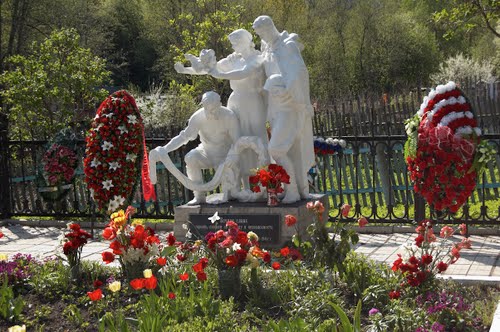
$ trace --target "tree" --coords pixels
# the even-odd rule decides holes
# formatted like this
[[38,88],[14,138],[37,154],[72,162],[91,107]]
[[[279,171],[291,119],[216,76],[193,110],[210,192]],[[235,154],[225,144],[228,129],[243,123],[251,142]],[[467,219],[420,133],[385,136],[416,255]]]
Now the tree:
[[51,137],[62,128],[83,120],[93,113],[96,104],[106,96],[108,92],[98,88],[108,81],[110,73],[104,68],[106,64],[104,60],[92,54],[89,50],[79,46],[80,38],[76,31],[63,29],[54,31],[42,44],[32,44],[32,54],[28,56],[15,55],[7,59],[11,69],[0,75],[0,83],[7,88],[0,92],[7,106],[1,111],[9,116],[10,128],[10,136],[20,139],[46,139]]
[[446,26],[447,28],[447,33],[444,37],[450,37],[457,33],[464,30],[467,32],[474,29],[485,29],[496,37],[500,39],[500,31],[497,26],[500,15],[500,0],[453,0],[449,2],[449,7],[435,13],[434,16],[434,20]]
[[224,100],[230,95],[229,82],[215,79],[209,76],[192,76],[175,73],[172,65],[177,61],[185,62],[184,53],[198,55],[202,49],[213,49],[219,58],[227,55],[233,52],[226,35],[239,28],[245,28],[251,31],[251,22],[244,18],[244,8],[238,5],[234,5],[232,1],[204,0],[189,0],[174,4],[175,1],[169,1],[164,3],[152,1],[146,15],[146,20],[151,33],[155,39],[155,48],[159,56],[156,67],[161,78],[169,83],[170,88],[173,92],[198,97],[204,92],[210,90],[216,90]]

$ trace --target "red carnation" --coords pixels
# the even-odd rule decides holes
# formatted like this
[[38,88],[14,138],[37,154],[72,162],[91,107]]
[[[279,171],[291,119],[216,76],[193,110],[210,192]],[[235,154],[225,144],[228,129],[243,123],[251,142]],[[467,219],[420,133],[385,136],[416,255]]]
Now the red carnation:
[[441,261],[437,264],[437,268],[439,272],[443,272],[447,270],[448,266],[449,265]]
[[286,215],[285,218],[285,224],[289,227],[290,227],[296,224],[297,220],[295,216],[293,215]]
[[238,260],[235,255],[230,255],[226,257],[225,262],[228,266],[232,267],[236,267],[238,264]]
[[113,253],[109,252],[104,252],[100,255],[102,255],[102,258],[105,263],[108,264],[114,261],[115,257],[115,255]]
[[400,291],[394,290],[390,292],[389,291],[389,295],[390,299],[399,299],[401,295]]
[[176,240],[175,235],[174,237],[173,233],[169,233],[167,236],[167,242],[169,246],[173,246],[175,244]]
[[203,281],[207,280],[207,276],[205,272],[201,271],[203,272],[198,272],[197,275],[197,280],[199,281]]
[[280,252],[281,256],[286,257],[290,254],[290,251],[288,247],[285,247],[281,249]]
[[202,258],[198,261],[202,264],[202,268],[204,269],[208,266],[208,262],[209,262],[208,258],[202,257],[204,258]]
[[263,261],[267,263],[269,263],[271,260],[271,254],[270,256],[269,252],[265,252],[263,255]]
[[422,260],[421,258],[422,264],[427,265],[431,263],[433,259],[432,255],[427,254],[423,254],[425,255],[422,255]]
[[202,272],[203,270],[203,264],[202,262],[198,262],[198,263],[192,266],[193,271],[196,273]]

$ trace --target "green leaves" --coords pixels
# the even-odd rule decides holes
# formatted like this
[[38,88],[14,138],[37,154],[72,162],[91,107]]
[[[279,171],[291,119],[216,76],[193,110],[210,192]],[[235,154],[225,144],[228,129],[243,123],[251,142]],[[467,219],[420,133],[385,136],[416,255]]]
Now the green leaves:
[[347,315],[342,309],[343,308],[332,302],[328,302],[334,309],[337,313],[341,322],[341,330],[339,331],[346,332],[361,332],[361,322],[360,318],[361,314],[361,300],[359,300],[355,311],[352,325]]
[[106,64],[104,60],[93,55],[90,50],[79,47],[79,35],[72,29],[54,30],[48,39],[40,44],[32,44],[32,55],[24,56],[18,55],[8,58],[7,62],[11,64],[11,69],[0,75],[0,83],[8,87],[0,92],[8,105],[10,125],[10,136],[19,139],[45,139],[51,137],[60,130],[66,127],[72,122],[81,120],[81,113],[94,109],[95,104],[103,99],[108,93],[104,90],[98,88],[109,80],[110,73],[104,68]]
[[4,320],[11,321],[18,321],[24,307],[24,302],[21,296],[14,297],[14,293],[12,289],[8,284],[8,278],[5,274],[2,278],[2,285],[0,289],[0,315]]
[[490,162],[495,160],[497,152],[493,146],[493,145],[489,144],[487,140],[483,140],[478,144],[471,170],[472,169],[475,170],[479,177],[483,173],[487,166]]

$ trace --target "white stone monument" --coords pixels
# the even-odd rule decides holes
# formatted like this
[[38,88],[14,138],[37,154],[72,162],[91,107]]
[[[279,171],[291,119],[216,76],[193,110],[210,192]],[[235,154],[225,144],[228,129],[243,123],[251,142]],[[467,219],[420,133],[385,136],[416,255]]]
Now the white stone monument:
[[[242,28],[232,32],[228,37],[234,49],[233,53],[217,62],[213,50],[202,50],[199,57],[187,54],[186,59],[191,62],[191,67],[184,67],[180,62],[174,65],[176,72],[195,75],[211,75],[216,78],[229,79],[233,91],[229,99],[227,108],[221,105],[219,96],[214,92],[204,94],[202,102],[204,107],[193,114],[186,128],[165,146],[150,151],[152,183],[156,183],[156,162],[161,161],[185,186],[194,191],[195,199],[188,204],[198,204],[206,202],[205,193],[222,183],[223,197],[211,203],[222,203],[234,198],[240,201],[255,201],[259,197],[249,191],[248,177],[252,168],[265,166],[271,161],[283,166],[291,178],[290,184],[285,186],[285,195],[282,202],[288,204],[309,198],[308,170],[314,165],[314,153],[312,129],[313,108],[310,102],[308,72],[301,55],[302,44],[298,42],[297,34],[279,33],[270,17],[261,15],[253,23],[254,31],[261,37],[262,52],[256,50],[250,33]],[[202,143],[185,156],[187,178],[173,166],[167,154],[199,135]],[[215,176],[209,183],[202,183],[201,169],[217,168]],[[271,138],[268,143],[266,120],[271,124]]]

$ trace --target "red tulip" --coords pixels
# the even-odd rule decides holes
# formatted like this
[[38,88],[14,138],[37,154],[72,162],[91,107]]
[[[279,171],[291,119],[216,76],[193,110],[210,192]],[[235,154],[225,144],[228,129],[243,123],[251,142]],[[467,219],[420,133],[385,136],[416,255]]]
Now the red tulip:
[[101,299],[102,297],[102,291],[100,288],[91,292],[87,292],[87,294],[91,301],[97,301]]
[[157,286],[157,279],[154,275],[149,278],[147,278],[143,279],[144,285],[145,288],[151,290],[156,288]]
[[158,265],[163,267],[164,266],[165,266],[167,261],[166,258],[162,257],[158,257],[157,260],[156,259]]
[[139,290],[143,288],[144,288],[144,279],[142,278],[138,278],[130,281],[130,283],[131,287],[135,290]]

